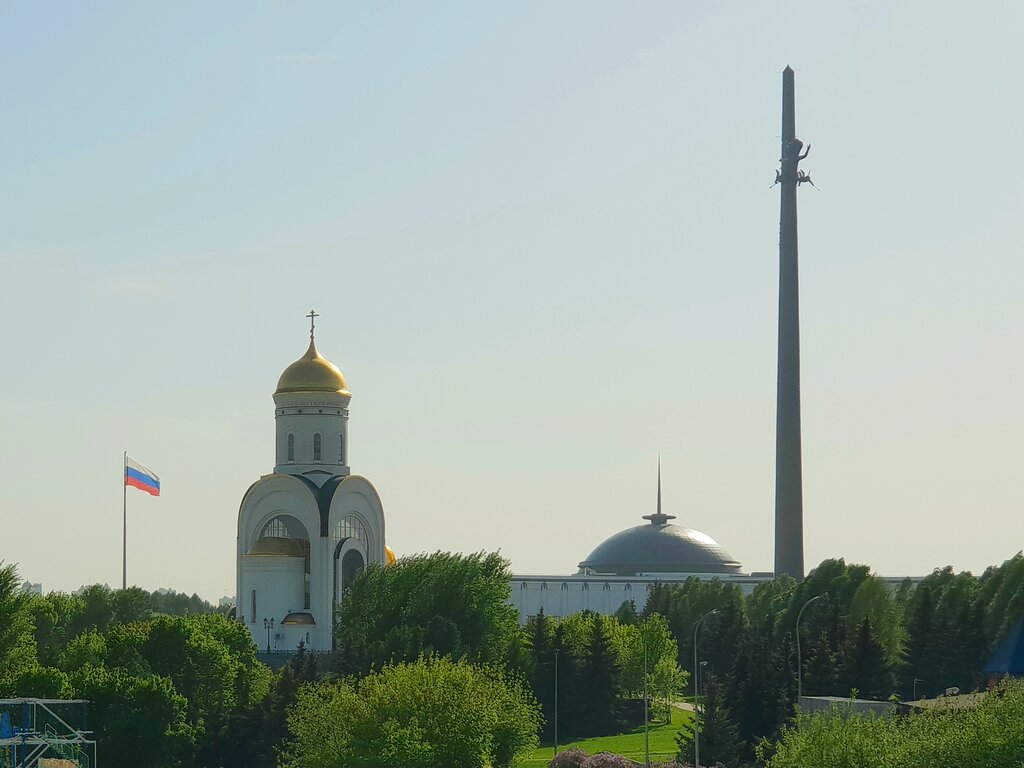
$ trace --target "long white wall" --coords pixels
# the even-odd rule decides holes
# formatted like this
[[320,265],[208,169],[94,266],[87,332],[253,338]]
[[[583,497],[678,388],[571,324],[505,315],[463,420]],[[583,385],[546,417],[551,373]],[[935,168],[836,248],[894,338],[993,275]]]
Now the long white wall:
[[746,596],[758,585],[771,577],[727,574],[659,574],[628,577],[616,576],[578,575],[568,576],[560,575],[514,576],[511,583],[510,601],[518,609],[520,622],[524,623],[543,609],[546,616],[563,617],[585,610],[611,615],[624,603],[632,599],[638,612],[646,605],[649,593],[657,583],[681,583],[692,576],[705,580],[716,578],[724,582],[737,584]]
[[[525,623],[543,609],[546,616],[563,617],[586,610],[608,615],[614,614],[623,603],[632,599],[638,612],[643,609],[655,584],[681,583],[694,576],[704,581],[715,579],[738,586],[745,597],[750,595],[759,584],[773,580],[770,574],[675,574],[644,574],[632,577],[589,575],[534,575],[514,576],[511,581],[510,601],[518,610],[520,623]],[[890,589],[895,590],[908,578],[916,584],[924,577],[886,577],[882,578]]]

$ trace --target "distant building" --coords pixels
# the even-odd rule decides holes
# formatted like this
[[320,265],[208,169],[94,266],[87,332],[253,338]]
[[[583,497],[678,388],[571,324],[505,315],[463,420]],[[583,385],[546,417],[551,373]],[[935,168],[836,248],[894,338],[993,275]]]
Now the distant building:
[[828,696],[802,696],[799,703],[800,708],[803,712],[811,714],[817,713],[834,714],[844,717],[852,715],[862,715],[873,714],[877,716],[889,716],[897,714],[898,708],[894,702],[888,701],[870,700]]
[[41,583],[34,583],[26,580],[21,587],[23,593],[41,596],[43,595],[43,588]]
[[985,666],[984,671],[988,680],[988,688],[993,688],[1003,677],[1024,677],[1024,619],[1021,619],[1007,635],[996,649]]
[[218,604],[218,608],[231,608],[236,607],[236,601],[235,597],[231,596],[224,596],[219,599]]
[[746,596],[758,585],[773,578],[771,573],[744,573],[740,562],[712,537],[701,531],[670,523],[676,517],[662,512],[660,466],[656,513],[642,517],[649,522],[626,529],[601,542],[579,565],[577,573],[570,575],[517,575],[513,577],[510,601],[518,608],[520,621],[524,622],[541,611],[550,616],[560,617],[587,610],[609,615],[615,613],[625,602],[632,601],[638,611],[642,610],[654,586],[659,583],[681,583],[694,576],[702,580],[716,579],[737,585]]
[[[518,609],[520,622],[524,623],[543,610],[546,616],[563,617],[586,610],[612,616],[625,602],[632,601],[638,613],[645,607],[650,593],[657,584],[678,584],[695,577],[703,581],[716,580],[737,586],[744,595],[750,595],[758,585],[773,580],[772,572],[744,572],[741,564],[715,539],[701,531],[670,523],[676,517],[662,513],[661,498],[661,480],[659,467],[656,513],[642,517],[649,523],[628,528],[607,538],[579,563],[577,572],[570,575],[514,575],[511,581],[510,602]],[[880,577],[892,589],[896,589],[907,577]],[[913,583],[919,582],[922,577],[911,577]]]

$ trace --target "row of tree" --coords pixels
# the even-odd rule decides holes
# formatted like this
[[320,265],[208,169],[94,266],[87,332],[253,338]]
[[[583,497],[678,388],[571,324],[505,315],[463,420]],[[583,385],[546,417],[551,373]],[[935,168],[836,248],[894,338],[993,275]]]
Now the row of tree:
[[1024,688],[1019,681],[1004,681],[994,692],[972,707],[940,709],[912,714],[905,718],[885,717],[836,717],[826,713],[799,716],[796,722],[784,728],[778,744],[762,747],[759,755],[767,761],[768,768],[861,768],[866,765],[881,768],[902,768],[906,766],[970,766],[974,768],[1001,768],[1024,765]]
[[663,617],[654,615],[642,620],[627,614],[623,620],[588,612],[576,614],[557,621],[542,613],[528,622],[526,629],[530,650],[526,665],[528,678],[543,710],[549,736],[553,734],[557,714],[560,735],[587,736],[614,733],[627,724],[637,724],[642,707],[629,708],[629,703],[640,702],[646,694],[668,720],[670,702],[678,699],[687,683],[688,675],[676,662],[676,644]]
[[[936,570],[915,586],[908,580],[894,590],[863,565],[848,565],[842,560],[825,560],[802,581],[785,578],[761,584],[746,599],[734,585],[692,578],[681,584],[656,586],[642,614],[664,616],[678,643],[678,660],[683,666],[693,667],[694,629],[702,616],[708,616],[698,636],[699,665],[704,670],[709,751],[701,756],[724,761],[753,757],[754,748],[762,739],[773,739],[795,710],[797,691],[796,624],[800,615],[802,694],[880,699],[934,696],[953,686],[965,692],[984,687],[984,665],[993,648],[1024,615],[1024,558],[1019,555],[977,577],[969,573],[954,574],[951,568]],[[716,740],[722,744],[717,753],[710,743]]]
[[[258,662],[248,629],[203,605],[183,616],[167,616],[152,594],[95,587],[76,595],[29,596],[21,592],[15,569],[0,566],[0,695],[76,696],[91,699],[106,766],[133,765],[143,744],[149,766],[272,767],[283,754],[297,764],[312,756],[310,740],[321,725],[303,720],[306,709],[362,707],[360,716],[332,717],[331,738],[351,756],[373,747],[375,755],[393,754],[395,739],[416,736],[421,747],[399,758],[422,766],[443,765],[431,729],[442,728],[429,698],[408,692],[409,706],[384,732],[373,708],[386,700],[375,693],[405,681],[438,679],[438,685],[495,685],[496,695],[514,697],[515,722],[499,721],[483,709],[474,716],[494,730],[465,765],[486,765],[526,747],[530,740],[500,734],[553,726],[557,714],[560,736],[614,732],[636,718],[635,704],[645,691],[662,705],[693,684],[680,669],[693,667],[695,626],[706,616],[698,637],[698,670],[703,694],[702,760],[730,763],[753,759],[756,744],[776,737],[795,710],[797,670],[795,630],[800,611],[803,694],[875,697],[933,695],[955,685],[966,692],[982,684],[982,666],[990,650],[1024,613],[1024,558],[1019,556],[978,576],[938,569],[915,587],[910,581],[893,591],[865,567],[827,560],[801,582],[782,578],[761,585],[747,598],[734,585],[695,579],[654,588],[640,616],[629,602],[613,618],[588,613],[557,619],[540,615],[521,628],[509,598],[509,562],[495,554],[406,557],[392,568],[370,567],[351,585],[336,630],[336,653],[329,660],[302,652],[277,675]],[[691,735],[682,733],[679,745],[685,758]],[[361,722],[378,730],[350,734]],[[458,670],[429,660],[449,659]]]

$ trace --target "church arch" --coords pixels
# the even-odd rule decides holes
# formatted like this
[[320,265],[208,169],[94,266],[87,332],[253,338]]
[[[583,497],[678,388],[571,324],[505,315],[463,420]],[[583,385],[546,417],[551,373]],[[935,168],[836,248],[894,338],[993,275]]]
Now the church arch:
[[352,475],[341,480],[331,498],[330,509],[324,535],[329,536],[337,532],[340,522],[344,531],[347,522],[351,529],[352,517],[361,524],[361,530],[354,528],[344,535],[350,535],[365,542],[364,552],[367,564],[383,563],[387,560],[384,546],[385,528],[381,502],[374,488],[362,477]]
[[368,561],[369,544],[366,528],[356,514],[350,514],[336,524],[333,539],[333,609],[335,621],[344,598],[345,591],[350,588],[360,572],[365,568]]
[[285,539],[297,542],[305,542],[305,547],[308,551],[308,545],[310,538],[305,526],[297,517],[282,511],[275,511],[265,518],[256,529],[257,532],[250,547],[250,552],[257,542],[263,539]]
[[[290,598],[304,609],[311,609],[311,543],[306,526],[296,517],[283,511],[275,511],[262,521],[256,528],[256,534],[245,555],[256,557],[259,561],[265,558],[301,558],[301,573],[295,572],[295,579],[301,578],[301,588],[296,583],[294,594],[290,587],[287,591]],[[251,618],[255,618],[255,604],[256,590],[253,590],[253,614]]]
[[354,548],[347,551],[341,560],[342,586],[343,591],[351,586],[352,583],[365,566],[365,560],[361,552]]

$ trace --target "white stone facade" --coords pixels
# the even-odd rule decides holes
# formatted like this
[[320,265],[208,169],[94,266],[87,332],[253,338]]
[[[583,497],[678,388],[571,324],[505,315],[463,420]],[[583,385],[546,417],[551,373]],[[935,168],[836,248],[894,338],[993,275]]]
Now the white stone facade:
[[680,583],[691,577],[707,580],[717,578],[724,582],[737,584],[745,596],[751,594],[757,585],[771,579],[770,575],[671,573],[667,574],[639,574],[635,576],[588,575],[544,575],[514,576],[511,583],[510,602],[518,609],[520,622],[524,623],[543,609],[546,616],[563,617],[586,610],[608,615],[614,614],[625,602],[632,600],[638,613],[645,607],[649,593],[657,583]]
[[[660,574],[639,574],[635,576],[617,576],[588,574],[562,575],[518,575],[512,577],[510,601],[518,610],[520,623],[525,623],[543,609],[546,616],[561,618],[584,610],[588,610],[611,616],[626,602],[632,599],[638,612],[642,611],[655,584],[682,583],[692,576],[707,581],[713,579],[738,586],[744,596],[749,596],[759,584],[771,581],[774,577],[769,573],[739,574],[664,573]],[[882,579],[893,592],[909,579],[915,586],[923,577],[883,577]]]
[[[312,651],[332,650],[334,621],[345,590],[357,572],[368,564],[388,562],[383,506],[374,486],[365,478],[350,474],[348,454],[348,408],[350,397],[339,371],[321,358],[311,343],[309,354],[286,371],[274,396],[276,424],[275,472],[263,476],[246,491],[239,508],[237,545],[237,617],[246,624],[259,648],[293,652],[301,642]],[[308,370],[311,353],[336,372],[336,391],[322,391],[325,385],[305,370],[293,375],[283,393],[289,371],[303,364]],[[310,392],[298,391],[306,380]],[[273,629],[264,626],[273,620]]]

